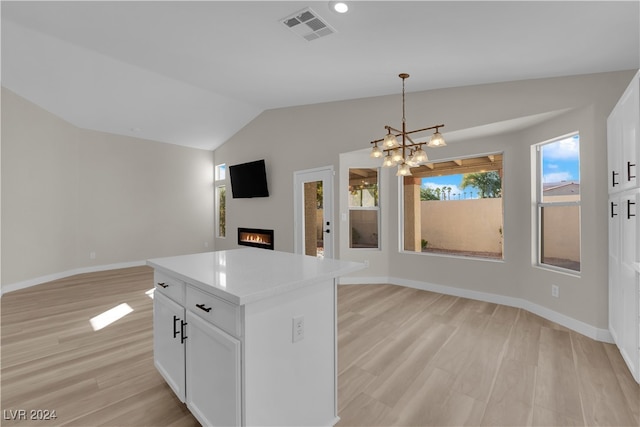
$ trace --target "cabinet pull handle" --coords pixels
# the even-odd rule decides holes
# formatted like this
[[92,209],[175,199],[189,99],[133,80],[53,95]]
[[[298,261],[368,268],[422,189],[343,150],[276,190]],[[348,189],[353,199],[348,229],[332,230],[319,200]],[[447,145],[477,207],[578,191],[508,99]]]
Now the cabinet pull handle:
[[627,164],[627,169],[628,181],[632,181],[631,180],[636,178],[636,176],[635,175],[631,175],[631,167],[635,167],[637,165],[628,161]]
[[612,187],[614,187],[620,183],[616,182],[616,175],[619,175],[619,173],[617,173],[614,171],[612,171]]
[[163,282],[158,282],[158,285],[162,287],[162,288],[166,288],[170,285],[168,285]]
[[618,214],[614,212],[614,207],[616,207],[619,205],[611,201],[611,218],[612,218],[618,215]]
[[631,217],[635,217],[636,215],[631,213],[631,206],[637,204],[634,202],[630,202],[632,201],[628,199],[627,202],[627,219],[631,219]]
[[177,329],[176,324],[178,320],[181,320],[176,316],[174,314],[173,319],[173,338],[176,338],[179,332]]
[[196,307],[201,309],[202,310],[206,312],[210,312],[212,308],[213,307],[205,307],[205,306],[204,302],[203,304],[196,304]]
[[181,322],[181,343],[182,345],[187,338],[188,338],[185,334],[185,326],[189,323],[182,321]]

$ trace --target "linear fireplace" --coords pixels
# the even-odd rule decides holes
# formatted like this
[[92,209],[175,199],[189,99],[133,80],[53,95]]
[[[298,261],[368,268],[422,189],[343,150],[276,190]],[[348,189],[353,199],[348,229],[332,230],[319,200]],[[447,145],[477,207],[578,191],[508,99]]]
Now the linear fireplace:
[[245,228],[238,227],[238,244],[241,245],[274,250],[274,230],[261,229]]

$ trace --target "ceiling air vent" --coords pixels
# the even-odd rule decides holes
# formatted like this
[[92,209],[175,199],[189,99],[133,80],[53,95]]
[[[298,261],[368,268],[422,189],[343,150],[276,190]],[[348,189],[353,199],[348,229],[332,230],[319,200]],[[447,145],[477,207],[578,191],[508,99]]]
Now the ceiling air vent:
[[308,41],[311,41],[337,32],[331,27],[313,11],[309,8],[306,8],[280,21],[292,31]]

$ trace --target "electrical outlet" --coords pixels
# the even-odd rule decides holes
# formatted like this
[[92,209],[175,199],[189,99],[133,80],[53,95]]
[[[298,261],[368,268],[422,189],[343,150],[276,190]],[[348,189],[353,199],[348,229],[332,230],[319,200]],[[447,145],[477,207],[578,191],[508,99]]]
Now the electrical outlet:
[[293,317],[292,323],[293,327],[292,328],[292,342],[296,342],[300,341],[305,338],[304,337],[304,318],[303,316]]
[[90,251],[89,258],[92,259],[96,259],[96,253],[92,251],[91,253]]
[[558,298],[559,296],[559,289],[558,285],[553,285],[552,284],[551,289],[552,296]]
[[364,260],[364,265],[367,267],[369,267],[370,263],[369,265],[369,260]]

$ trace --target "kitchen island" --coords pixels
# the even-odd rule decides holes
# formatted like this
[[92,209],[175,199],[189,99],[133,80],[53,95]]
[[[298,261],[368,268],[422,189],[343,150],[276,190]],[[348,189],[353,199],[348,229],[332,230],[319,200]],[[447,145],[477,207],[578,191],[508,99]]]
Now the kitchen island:
[[337,277],[365,268],[362,264],[254,248],[247,248],[147,260],[147,264],[154,268],[154,360],[155,366],[179,398],[202,424],[208,426],[328,426],[337,423],[337,356],[336,287]]

